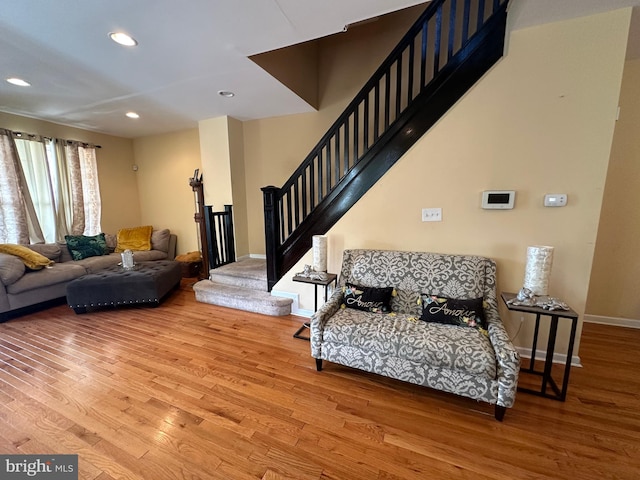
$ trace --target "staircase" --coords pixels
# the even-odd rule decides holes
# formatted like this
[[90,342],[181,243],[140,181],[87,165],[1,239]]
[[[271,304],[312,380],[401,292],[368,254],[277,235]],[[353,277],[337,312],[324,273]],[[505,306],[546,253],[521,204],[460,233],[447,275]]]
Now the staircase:
[[508,0],[432,0],[424,12],[327,132],[282,187],[268,186],[263,188],[268,290],[310,250],[313,235],[325,234],[411,147],[503,56]]
[[245,258],[230,264],[211,270],[210,279],[197,282],[193,287],[197,301],[205,303],[273,316],[287,315],[291,313],[292,299],[274,296],[267,291],[266,259]]
[[311,248],[312,236],[324,234],[502,57],[504,49],[508,0],[431,0],[425,11],[282,187],[271,186],[263,187],[266,261],[248,259],[212,270],[211,279],[198,282],[194,287],[197,301],[271,315],[285,315],[290,313],[292,300],[273,296],[268,293],[282,276],[296,264]]

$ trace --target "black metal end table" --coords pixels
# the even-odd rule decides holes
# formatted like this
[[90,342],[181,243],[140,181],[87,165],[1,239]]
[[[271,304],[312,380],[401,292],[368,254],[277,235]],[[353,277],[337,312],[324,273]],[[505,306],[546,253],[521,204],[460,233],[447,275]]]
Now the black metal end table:
[[[318,309],[318,287],[320,286],[324,287],[324,302],[326,302],[328,297],[328,287],[333,283],[335,288],[337,284],[337,274],[327,273],[327,279],[313,279],[301,276],[294,276],[292,280],[296,282],[306,283],[314,285],[314,314]],[[304,330],[310,328],[309,322],[304,322],[302,326],[292,335],[296,338],[310,341],[310,338],[300,335]]]
[[[540,390],[518,387],[519,391],[565,402],[569,378],[576,332],[579,315],[574,310],[548,310],[534,306],[512,305],[507,302],[516,297],[515,293],[502,292],[501,296],[508,309],[512,311],[535,314],[536,320],[531,355],[528,368],[520,368],[521,372],[543,376]],[[552,368],[559,318],[571,320],[571,330],[567,352],[567,356],[561,388],[560,389],[552,376]],[[535,370],[535,361],[541,315],[551,317],[548,337],[546,357],[543,371]],[[548,392],[548,386],[553,392]]]

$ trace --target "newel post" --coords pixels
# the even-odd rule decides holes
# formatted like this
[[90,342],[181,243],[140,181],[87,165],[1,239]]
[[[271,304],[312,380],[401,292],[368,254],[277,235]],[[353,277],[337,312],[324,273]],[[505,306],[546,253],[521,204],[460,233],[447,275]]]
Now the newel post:
[[270,291],[280,278],[280,260],[278,256],[278,249],[280,242],[280,214],[278,206],[278,196],[279,188],[272,186],[262,187],[264,206],[265,242],[267,271],[268,291]]
[[234,229],[233,216],[232,212],[233,208],[232,205],[224,205],[225,213],[227,214],[224,218],[226,237],[227,257],[226,261],[230,263],[235,262],[236,258],[235,249],[235,242]]

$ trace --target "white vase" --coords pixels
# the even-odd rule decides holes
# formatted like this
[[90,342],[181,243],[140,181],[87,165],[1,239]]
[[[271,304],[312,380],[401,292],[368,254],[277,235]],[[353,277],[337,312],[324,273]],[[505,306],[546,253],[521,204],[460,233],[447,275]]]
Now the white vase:
[[312,266],[314,271],[319,272],[327,272],[327,236],[315,235],[312,238],[313,265]]
[[524,279],[524,288],[530,289],[535,296],[548,295],[548,290],[549,280],[553,259],[554,247],[548,246],[529,246],[527,249],[527,260]]

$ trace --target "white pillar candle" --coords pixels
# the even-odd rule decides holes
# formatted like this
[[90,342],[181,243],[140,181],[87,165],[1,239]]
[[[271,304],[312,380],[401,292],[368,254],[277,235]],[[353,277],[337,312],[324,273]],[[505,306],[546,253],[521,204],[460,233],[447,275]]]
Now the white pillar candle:
[[313,270],[317,272],[327,272],[327,236],[315,235],[312,237],[313,265]]
[[548,295],[548,287],[553,258],[554,247],[548,246],[529,246],[527,249],[527,261],[525,270],[524,287],[530,289],[534,295]]

